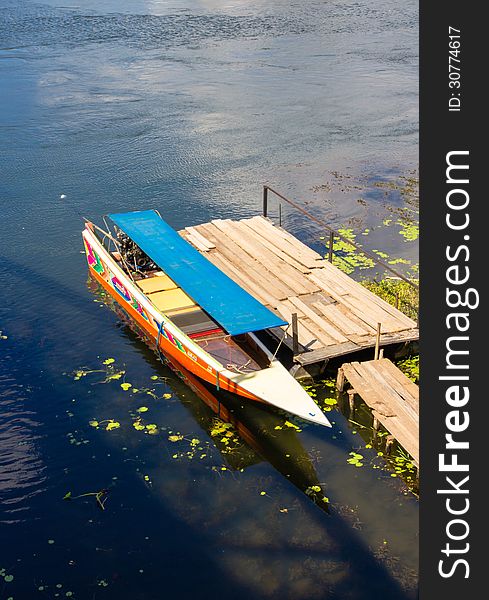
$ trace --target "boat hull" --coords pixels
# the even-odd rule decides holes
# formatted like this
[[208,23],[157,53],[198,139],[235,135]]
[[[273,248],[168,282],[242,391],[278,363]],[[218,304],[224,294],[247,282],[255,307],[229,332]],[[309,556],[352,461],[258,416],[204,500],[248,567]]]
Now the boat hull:
[[265,402],[263,400],[240,386],[240,385],[219,373],[215,368],[200,357],[187,346],[184,334],[180,339],[163,324],[164,318],[159,322],[149,313],[137,298],[132,285],[122,278],[118,268],[111,265],[108,260],[102,259],[102,253],[94,241],[89,239],[84,231],[83,238],[88,266],[92,275],[124,310],[141,326],[154,342],[156,349],[179,363],[189,371],[203,380],[215,385],[217,389],[221,389],[258,402]]

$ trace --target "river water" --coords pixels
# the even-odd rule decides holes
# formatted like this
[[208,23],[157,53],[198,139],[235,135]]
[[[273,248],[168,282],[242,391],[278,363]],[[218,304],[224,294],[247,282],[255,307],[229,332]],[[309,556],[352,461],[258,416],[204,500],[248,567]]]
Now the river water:
[[[144,345],[88,279],[81,241],[82,215],[99,222],[105,213],[155,207],[175,229],[219,217],[236,218],[257,214],[263,182],[301,201],[332,225],[366,233],[366,244],[416,264],[418,243],[403,236],[399,217],[416,214],[403,189],[417,173],[417,3],[392,1],[181,0],[0,0],[0,300],[0,598],[152,599],[176,596],[183,598],[410,599],[417,598],[418,502],[349,420],[335,406],[329,414],[335,426],[329,431],[253,407],[237,409],[239,432],[217,420],[206,404]],[[320,247],[319,231],[284,208],[284,225],[303,240]],[[352,450],[365,456],[363,469],[347,463]],[[314,501],[317,486],[330,502]]]

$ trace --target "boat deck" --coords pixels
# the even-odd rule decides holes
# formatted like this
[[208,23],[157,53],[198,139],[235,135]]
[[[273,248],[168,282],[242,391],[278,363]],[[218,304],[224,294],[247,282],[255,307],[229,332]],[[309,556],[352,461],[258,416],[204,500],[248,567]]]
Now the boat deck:
[[[216,266],[263,304],[290,323],[293,313],[297,314],[299,348],[294,361],[304,366],[327,361],[332,358],[354,353],[376,345],[378,323],[381,327],[380,346],[418,340],[419,334],[416,322],[368,290],[285,230],[263,216],[238,220],[217,220],[181,230],[180,234]],[[284,343],[293,351],[292,330],[289,326]],[[278,339],[282,339],[285,327],[270,330]]]
[[373,415],[398,441],[412,457],[415,465],[419,468],[419,387],[408,378],[387,358],[382,359],[363,362],[343,363],[338,372],[337,385],[338,391],[343,391],[346,379],[351,385],[354,393],[358,394],[372,410]]

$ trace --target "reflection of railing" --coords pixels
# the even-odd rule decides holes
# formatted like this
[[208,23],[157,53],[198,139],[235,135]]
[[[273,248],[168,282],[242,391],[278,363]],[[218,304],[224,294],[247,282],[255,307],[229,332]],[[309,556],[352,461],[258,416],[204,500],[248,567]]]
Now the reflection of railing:
[[[268,208],[269,192],[270,192],[297,210],[329,232],[328,255],[328,261],[333,263],[334,247],[334,242],[336,238],[353,247],[357,251],[363,254],[375,263],[391,273],[397,278],[405,282],[419,293],[419,286],[402,274],[380,259],[372,252],[360,246],[347,237],[343,235],[330,226],[321,219],[317,217],[295,202],[286,197],[268,185],[263,185],[263,216],[268,217]],[[282,226],[282,206],[279,202],[279,226]],[[408,301],[404,301],[417,315],[418,309]],[[396,308],[399,308],[399,296],[393,293],[396,297]]]

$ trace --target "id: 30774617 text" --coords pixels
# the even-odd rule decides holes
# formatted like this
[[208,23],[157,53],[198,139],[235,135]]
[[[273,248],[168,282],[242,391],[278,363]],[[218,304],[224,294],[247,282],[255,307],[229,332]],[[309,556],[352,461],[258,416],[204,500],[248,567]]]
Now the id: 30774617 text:
[[460,112],[461,108],[461,30],[449,25],[448,32],[449,41],[448,44],[449,49],[448,58],[448,77],[449,97],[448,106],[450,112]]

